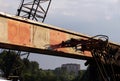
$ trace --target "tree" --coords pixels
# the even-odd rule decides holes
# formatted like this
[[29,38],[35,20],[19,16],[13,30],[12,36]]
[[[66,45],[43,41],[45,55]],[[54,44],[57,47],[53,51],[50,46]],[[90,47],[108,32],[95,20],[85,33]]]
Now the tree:
[[1,52],[0,55],[0,69],[2,70],[3,74],[4,77],[7,78],[11,75],[15,75],[19,76],[22,69],[23,63],[22,65],[22,60],[20,58],[16,53],[15,51],[9,51],[5,50]]
[[[87,76],[86,71],[87,70],[80,70],[77,77],[74,77],[76,78],[71,81],[87,81],[85,76]],[[86,80],[83,80],[84,79]]]
[[67,70],[63,68],[58,68],[54,70],[43,70],[39,68],[39,64],[35,61],[30,61],[27,59],[26,58],[22,59],[20,57],[15,51],[9,51],[5,50],[1,52],[0,55],[0,68],[4,74],[4,77],[7,78],[11,75],[12,76],[20,76],[21,78],[21,80],[19,81],[72,81],[74,80],[76,76],[75,76],[74,72],[69,73],[68,71],[67,73]]
[[38,63],[34,61],[30,61],[27,59],[23,59],[24,68],[23,69],[21,76],[23,80],[24,81],[37,81],[41,78],[37,77],[39,76],[40,69],[39,68],[39,64]]
[[54,71],[55,75],[56,73],[57,80],[55,81],[71,81],[75,79],[76,77],[75,73],[73,72],[68,72],[66,68],[56,68]]

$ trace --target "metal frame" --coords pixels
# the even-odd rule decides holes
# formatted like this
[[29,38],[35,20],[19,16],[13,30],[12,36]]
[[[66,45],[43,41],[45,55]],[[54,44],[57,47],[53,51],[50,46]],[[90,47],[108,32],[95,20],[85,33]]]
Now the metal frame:
[[45,19],[51,3],[51,0],[35,0],[31,1],[27,0],[22,0],[22,1],[19,8],[17,10],[17,14],[15,15],[19,16],[33,20],[44,22]]

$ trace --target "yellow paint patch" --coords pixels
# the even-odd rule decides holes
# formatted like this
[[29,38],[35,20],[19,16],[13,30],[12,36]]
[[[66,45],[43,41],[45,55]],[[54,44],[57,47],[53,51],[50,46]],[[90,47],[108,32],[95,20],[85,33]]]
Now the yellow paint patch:
[[8,36],[7,27],[7,19],[3,18],[0,17],[0,42],[7,42],[7,34]]

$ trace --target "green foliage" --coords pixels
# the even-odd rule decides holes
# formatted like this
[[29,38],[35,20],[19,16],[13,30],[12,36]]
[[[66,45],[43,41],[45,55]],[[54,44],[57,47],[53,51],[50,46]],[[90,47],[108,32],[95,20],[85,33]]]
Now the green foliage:
[[73,81],[76,77],[75,73],[73,72],[69,72],[64,68],[56,68],[54,71],[55,75],[56,73],[57,79],[56,81]]
[[87,78],[86,75],[87,77],[86,70],[80,70],[78,76],[73,80],[71,81],[87,81],[86,78]]
[[39,68],[39,64],[37,62],[33,61],[30,62],[28,59],[23,59],[23,63],[24,65],[23,70],[21,74],[22,80],[25,81],[34,81],[39,78],[37,78],[38,76]]
[[65,68],[57,68],[54,70],[43,70],[39,68],[39,64],[38,63],[34,61],[30,61],[27,59],[22,59],[15,53],[17,52],[11,51],[4,51],[0,53],[0,68],[4,73],[4,77],[9,77],[7,76],[12,75],[16,76],[16,75],[21,77],[21,81],[80,81],[81,77],[81,75],[85,72],[81,72],[80,71],[79,76],[76,77],[74,72],[68,73]]
[[21,61],[20,57],[18,57],[14,51],[8,51],[4,50],[4,51],[0,53],[0,69],[3,71],[4,75],[2,76],[7,77],[10,75],[19,75],[21,71],[22,67],[22,59]]

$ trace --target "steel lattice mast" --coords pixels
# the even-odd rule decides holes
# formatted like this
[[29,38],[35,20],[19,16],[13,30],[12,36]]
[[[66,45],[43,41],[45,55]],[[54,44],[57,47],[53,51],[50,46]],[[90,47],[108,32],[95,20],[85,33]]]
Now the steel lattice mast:
[[19,16],[33,20],[44,22],[45,19],[49,8],[51,3],[51,0],[32,0],[34,1],[26,0],[22,0],[22,1],[18,9],[17,10],[17,14],[15,15]]

